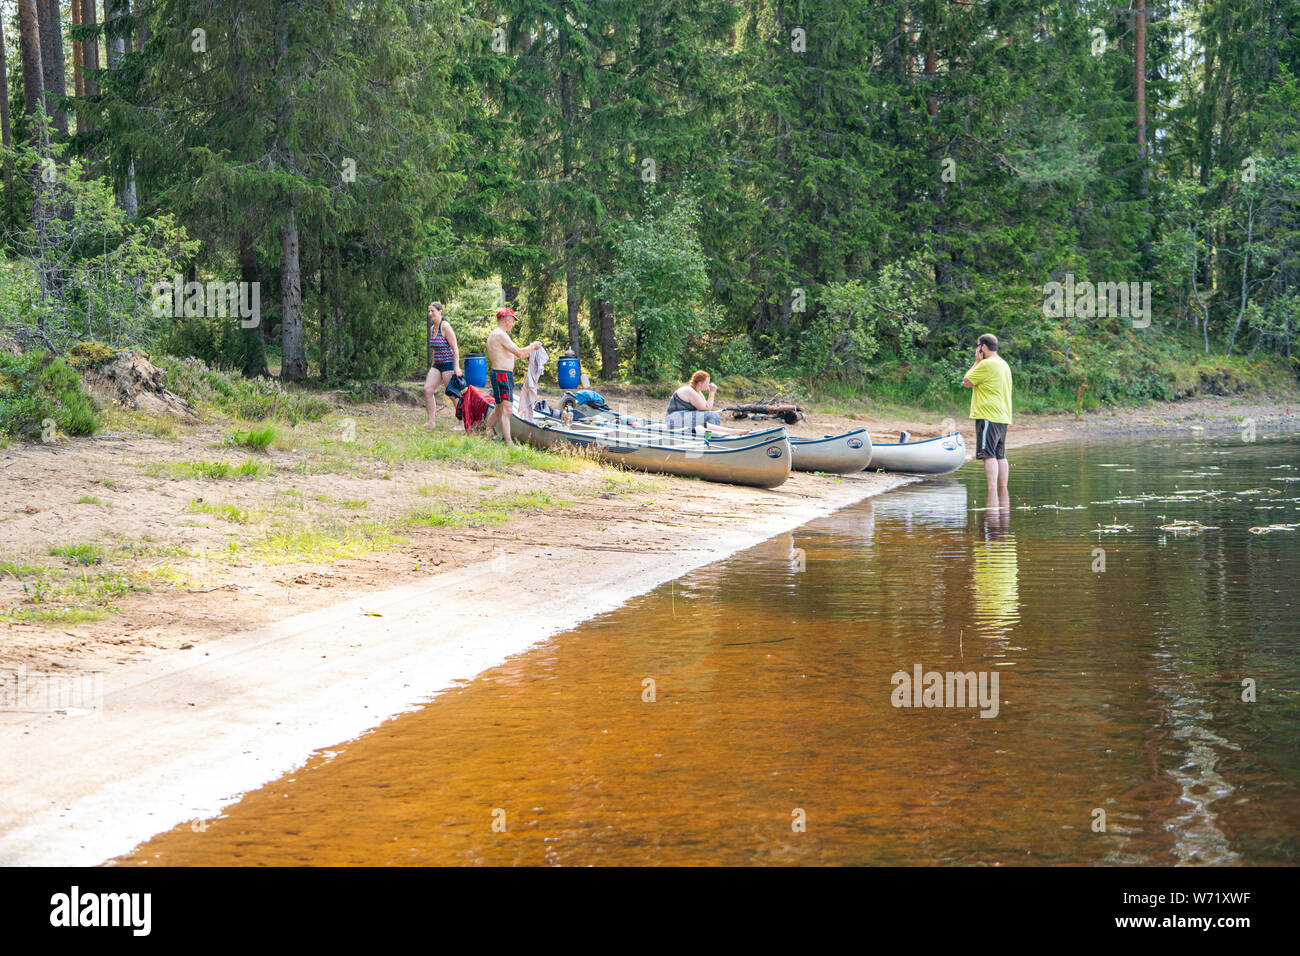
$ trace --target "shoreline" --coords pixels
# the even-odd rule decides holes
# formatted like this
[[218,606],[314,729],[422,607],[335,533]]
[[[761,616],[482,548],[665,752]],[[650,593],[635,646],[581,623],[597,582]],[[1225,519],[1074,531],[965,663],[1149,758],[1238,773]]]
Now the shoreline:
[[[906,476],[865,473],[846,477],[799,474],[772,491],[639,475],[632,491],[585,499],[559,516],[513,517],[493,534],[478,526],[459,533],[421,535],[402,553],[417,557],[415,569],[398,567],[392,551],[316,566],[314,590],[303,587],[305,566],[291,565],[272,577],[270,568],[255,565],[246,575],[263,578],[256,586],[230,583],[202,592],[174,592],[138,597],[118,621],[78,628],[80,653],[48,668],[57,675],[102,671],[102,705],[88,712],[0,713],[0,761],[23,772],[0,785],[0,865],[93,865],[111,861],[150,837],[188,821],[197,829],[241,796],[303,765],[314,753],[344,744],[513,656],[670,580],[847,506],[920,479]],[[1093,439],[1145,431],[1240,428],[1227,414],[1215,421],[1188,409],[1180,422],[1154,420],[1150,414],[1080,423],[1067,416],[1029,416],[1008,435],[1011,449],[1069,438]],[[593,479],[528,471],[502,488],[538,487]],[[1284,415],[1261,419],[1264,430],[1297,423],[1289,407]],[[454,551],[454,562],[420,564],[430,550]],[[155,615],[146,632],[168,640],[139,640],[143,612]],[[876,419],[872,433],[915,425]],[[818,431],[841,423],[818,416]],[[340,563],[358,566],[334,577]],[[244,572],[226,568],[228,583]],[[194,626],[207,617],[208,633]],[[134,644],[125,658],[117,648]]]
[[[189,820],[196,828],[241,796],[301,766],[315,752],[345,743],[518,653],[667,582],[843,507],[916,480],[905,476],[865,475],[830,481],[821,494],[792,497],[767,513],[736,514],[730,528],[711,531],[708,546],[619,552],[614,560],[591,561],[591,550],[573,545],[537,545],[508,556],[503,566],[472,565],[302,614],[262,628],[206,642],[201,653],[178,651],[116,669],[104,677],[102,707],[87,714],[8,715],[0,724],[0,762],[23,769],[22,779],[6,781],[0,806],[0,865],[97,865],[127,852],[146,839]],[[427,636],[429,609],[454,594],[457,605],[439,619],[441,635]],[[547,576],[528,580],[528,569],[545,557]],[[519,601],[517,579],[527,580],[528,601]],[[668,535],[684,545],[693,528]],[[584,582],[576,601],[573,580]]]

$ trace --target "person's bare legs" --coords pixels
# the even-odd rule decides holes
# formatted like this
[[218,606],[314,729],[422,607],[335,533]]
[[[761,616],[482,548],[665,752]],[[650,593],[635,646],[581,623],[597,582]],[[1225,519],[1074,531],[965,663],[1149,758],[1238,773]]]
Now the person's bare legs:
[[999,497],[1004,508],[1009,507],[1009,492],[1008,488],[1009,478],[1009,463],[1005,458],[998,460],[998,489]]
[[999,460],[990,457],[983,460],[987,483],[987,502],[989,508],[998,507],[999,498],[998,493],[998,478],[1000,469]]
[[442,373],[431,367],[423,387],[427,414],[427,423],[429,427],[436,427],[436,407],[438,388]]
[[511,435],[511,417],[513,413],[512,403],[509,401],[500,401],[497,405],[500,416],[500,422],[502,435],[507,446],[513,446],[513,441]]
[[[447,385],[454,375],[454,371],[440,371],[436,369],[431,369],[424,385],[424,391],[429,427],[436,428],[436,410]],[[453,419],[453,429],[455,424]]]
[[497,423],[501,416],[502,403],[499,402],[494,405],[492,410],[485,419],[485,425],[490,438],[496,429]]

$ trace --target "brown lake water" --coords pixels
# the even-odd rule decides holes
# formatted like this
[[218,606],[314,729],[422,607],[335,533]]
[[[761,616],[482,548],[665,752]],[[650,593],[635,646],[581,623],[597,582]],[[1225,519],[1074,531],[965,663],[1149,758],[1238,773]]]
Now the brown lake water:
[[[690,864],[1295,864],[1300,853],[1300,666],[1297,660],[1297,580],[1300,575],[1300,440],[1261,434],[1249,444],[1237,433],[1224,437],[1055,444],[1013,453],[1011,510],[984,512],[983,473],[970,463],[954,478],[925,481],[859,504],[678,580],[506,662],[240,800],[199,833],[187,825],[158,836],[118,862],[161,865]],[[996,716],[980,717],[980,706],[897,707],[896,674],[911,675],[928,671],[998,675]],[[1160,530],[1176,521],[1199,521],[1204,531]]]

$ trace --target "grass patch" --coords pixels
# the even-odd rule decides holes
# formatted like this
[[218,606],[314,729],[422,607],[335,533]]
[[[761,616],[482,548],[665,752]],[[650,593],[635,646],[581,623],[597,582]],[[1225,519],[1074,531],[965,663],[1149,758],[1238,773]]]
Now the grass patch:
[[78,544],[51,546],[48,553],[53,556],[63,557],[68,564],[89,566],[102,563],[104,558],[103,550],[91,544]]
[[[323,563],[390,549],[406,542],[405,538],[395,535],[387,524],[380,522],[361,522],[350,525],[334,523],[318,527],[286,529],[278,530],[254,542],[250,547],[257,555],[271,563]],[[230,553],[237,553],[238,548],[232,548]]]
[[110,610],[101,608],[25,606],[15,606],[0,612],[0,619],[13,623],[73,624],[101,620],[109,616]]
[[227,437],[226,444],[248,448],[255,451],[264,452],[278,437],[277,429],[273,426],[268,426],[258,429],[234,430]]
[[233,418],[254,421],[279,420],[295,425],[302,421],[317,421],[331,412],[332,406],[328,401],[298,387],[285,387],[279,380],[270,378],[246,379],[237,374],[210,368],[201,359],[165,357],[155,361],[165,372],[165,386],[200,409],[209,412],[216,411]]
[[73,624],[101,619],[116,611],[115,600],[132,591],[148,590],[148,586],[117,570],[102,571],[93,575],[83,570],[81,574],[52,573],[47,569],[38,569],[42,572],[23,578],[24,603],[0,611],[0,619],[13,622]]
[[445,503],[440,503],[428,508],[422,508],[408,514],[404,521],[405,525],[450,528],[497,526],[522,513],[529,513],[550,508],[563,508],[571,506],[574,502],[567,500],[555,500],[548,492],[511,493],[466,507],[460,507]]
[[423,429],[394,428],[371,444],[369,453],[391,465],[407,462],[434,461],[455,463],[478,471],[517,472],[524,469],[534,469],[555,472],[576,472],[585,466],[580,456],[547,451],[520,444],[511,447],[476,436],[447,432],[433,432]]
[[76,500],[75,504],[91,504],[106,507],[112,507],[112,503],[90,495],[84,495]]
[[237,466],[221,461],[197,461],[153,464],[146,467],[144,474],[157,477],[162,476],[178,478],[198,478],[216,480],[233,477],[240,478],[256,478],[274,471],[273,466],[249,459]]
[[247,523],[250,516],[249,512],[229,504],[209,503],[200,498],[196,498],[191,500],[188,506],[188,510],[215,516],[224,520],[236,523]]
[[29,565],[6,561],[0,561],[0,575],[7,574],[19,579],[34,576],[41,576],[47,573],[48,569],[41,565]]

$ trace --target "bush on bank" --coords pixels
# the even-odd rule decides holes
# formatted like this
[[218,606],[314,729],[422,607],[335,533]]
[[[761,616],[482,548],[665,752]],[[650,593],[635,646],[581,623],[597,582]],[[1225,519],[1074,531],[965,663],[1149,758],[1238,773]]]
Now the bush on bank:
[[53,437],[54,430],[70,436],[92,435],[100,426],[96,401],[84,390],[79,374],[62,359],[41,350],[15,355],[0,351],[0,437]]

